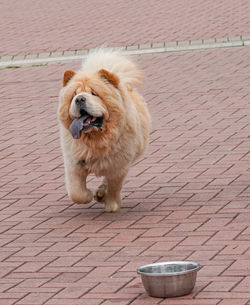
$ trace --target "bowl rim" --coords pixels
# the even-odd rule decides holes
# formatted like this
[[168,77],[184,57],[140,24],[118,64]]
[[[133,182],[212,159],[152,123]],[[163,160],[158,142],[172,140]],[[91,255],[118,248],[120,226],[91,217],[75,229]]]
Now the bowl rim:
[[[196,272],[201,268],[200,264],[196,262],[190,261],[169,261],[165,262],[160,262],[144,265],[137,268],[137,273],[141,275],[152,276],[169,276],[182,275],[190,273],[195,271]],[[175,264],[194,264],[195,266],[193,269],[189,270],[182,271],[178,272],[174,272],[158,273],[149,273],[141,271],[140,269],[153,266],[160,265],[172,265]]]

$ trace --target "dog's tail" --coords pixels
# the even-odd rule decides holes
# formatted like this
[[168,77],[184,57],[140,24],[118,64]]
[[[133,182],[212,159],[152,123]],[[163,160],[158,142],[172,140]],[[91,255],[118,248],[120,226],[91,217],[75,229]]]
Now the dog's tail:
[[91,52],[87,57],[82,66],[82,70],[90,72],[98,71],[104,69],[108,71],[117,75],[122,83],[128,87],[137,87],[142,84],[144,79],[142,74],[140,70],[139,70],[134,62],[126,56],[122,55],[120,50],[108,49],[100,48]]

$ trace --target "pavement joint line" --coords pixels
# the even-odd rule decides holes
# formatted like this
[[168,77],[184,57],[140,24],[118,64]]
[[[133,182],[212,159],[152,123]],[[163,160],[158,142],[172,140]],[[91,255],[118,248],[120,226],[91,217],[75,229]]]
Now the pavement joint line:
[[[249,37],[244,38],[244,36],[239,36],[235,37],[231,37],[207,39],[167,42],[163,42],[143,44],[127,45],[129,46],[117,47],[112,49],[120,49],[123,54],[139,56],[140,55],[148,55],[162,53],[175,52],[188,51],[209,50],[220,48],[224,48],[243,47],[250,46],[250,41]],[[39,53],[14,56],[8,56],[8,55],[0,57],[0,69],[27,66],[33,66],[46,65],[50,63],[59,63],[77,61],[83,60],[92,49],[85,49],[81,50],[70,51],[70,50],[50,52],[43,52]]]

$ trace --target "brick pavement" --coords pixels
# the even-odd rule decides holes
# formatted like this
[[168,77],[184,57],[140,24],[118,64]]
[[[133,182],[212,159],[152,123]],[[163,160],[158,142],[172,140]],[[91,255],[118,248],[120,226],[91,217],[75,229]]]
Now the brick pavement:
[[201,0],[157,0],[157,6],[155,0],[111,0],[107,1],[95,0],[75,0],[71,1],[49,0],[26,0],[18,1],[12,0],[6,1],[0,0],[0,29],[1,35],[0,56],[7,55],[31,54],[43,52],[84,49],[106,43],[110,46],[119,46],[140,43],[150,43],[155,42],[198,39],[206,39],[232,36],[249,35],[249,18],[250,4],[248,0],[209,0],[205,1]]
[[[78,68],[79,64],[56,65],[2,70],[0,91],[2,111],[0,133],[0,191],[1,205],[0,228],[1,232],[0,271],[0,304],[47,305],[131,304],[206,305],[247,305],[250,299],[249,286],[250,251],[249,242],[249,188],[250,169],[249,162],[250,111],[249,106],[250,56],[247,48],[211,51],[176,53],[139,57],[138,61],[147,74],[148,82],[144,90],[153,118],[153,124],[148,152],[131,170],[123,191],[123,208],[116,214],[106,214],[101,204],[94,203],[84,206],[73,205],[65,194],[62,159],[59,146],[56,116],[57,97],[63,71],[68,68]],[[148,297],[135,270],[140,265],[156,261],[181,259],[200,261],[202,268],[199,272],[196,287],[191,295],[176,299],[157,299]],[[98,183],[91,177],[89,183],[93,187]]]

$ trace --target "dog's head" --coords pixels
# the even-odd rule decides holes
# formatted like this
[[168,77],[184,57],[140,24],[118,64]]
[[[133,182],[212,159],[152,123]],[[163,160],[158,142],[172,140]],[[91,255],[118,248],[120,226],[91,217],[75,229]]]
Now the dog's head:
[[64,73],[63,80],[63,87],[60,94],[60,102],[58,112],[59,119],[65,127],[71,131],[72,136],[76,139],[83,139],[97,138],[100,140],[102,137],[106,139],[113,138],[118,135],[123,119],[124,111],[125,113],[123,98],[123,94],[119,84],[119,77],[103,69],[96,72],[75,72],[68,70]]

